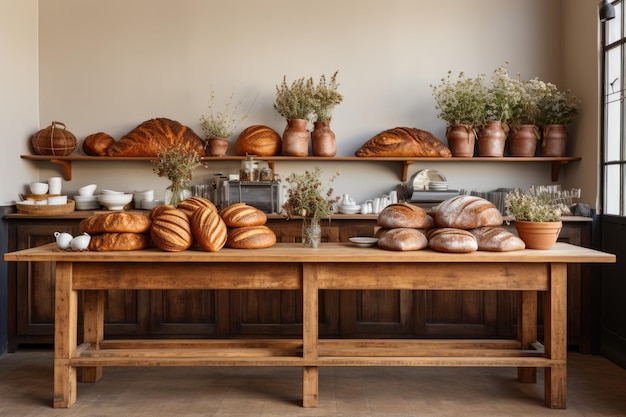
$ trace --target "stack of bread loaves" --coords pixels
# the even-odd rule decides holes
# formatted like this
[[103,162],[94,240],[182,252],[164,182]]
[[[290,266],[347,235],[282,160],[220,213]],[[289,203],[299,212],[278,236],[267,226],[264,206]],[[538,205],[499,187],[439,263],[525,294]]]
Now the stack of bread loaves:
[[88,248],[93,251],[134,250],[148,248],[150,245],[150,232],[152,221],[149,217],[139,214],[124,212],[111,212],[113,213],[99,214],[91,216],[81,221],[80,226],[80,230],[92,236]]
[[437,206],[431,214],[416,206],[408,204],[393,204],[386,207],[378,216],[378,224],[382,228],[377,232],[379,248],[390,250],[419,250],[427,247],[440,252],[466,253],[478,250],[491,251],[506,251],[521,250],[526,247],[521,239],[502,227],[503,219],[498,209],[489,201],[479,197],[462,195],[446,200]]
[[220,210],[219,214],[228,227],[228,235],[226,243],[227,247],[238,249],[259,249],[273,246],[276,242],[276,236],[272,230],[265,225],[267,218],[264,212],[252,206],[242,203],[235,203]]

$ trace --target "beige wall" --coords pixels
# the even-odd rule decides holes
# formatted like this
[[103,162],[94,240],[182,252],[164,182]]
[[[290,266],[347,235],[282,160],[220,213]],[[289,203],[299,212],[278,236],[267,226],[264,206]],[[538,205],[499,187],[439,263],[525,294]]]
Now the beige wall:
[[[452,0],[441,2],[418,0],[372,0],[352,1],[318,0],[315,5],[299,0],[238,0],[225,2],[213,0],[48,0],[39,2],[39,121],[42,127],[54,120],[61,120],[80,138],[101,130],[118,137],[146,119],[163,116],[179,120],[201,134],[198,119],[205,110],[211,85],[216,89],[218,101],[226,99],[232,88],[249,104],[258,92],[258,97],[247,120],[237,131],[250,124],[267,124],[282,133],[284,122],[272,108],[275,86],[285,73],[289,79],[330,74],[337,69],[344,101],[335,111],[332,125],[338,139],[338,156],[349,155],[374,134],[394,126],[413,126],[426,129],[443,139],[444,123],[436,118],[430,87],[450,70],[475,74],[490,71],[508,60],[511,72],[567,85],[585,100],[585,111],[573,132],[574,150],[584,152],[585,161],[571,165],[561,179],[567,186],[577,186],[596,174],[579,174],[580,168],[589,166],[587,147],[580,148],[581,134],[597,131],[597,102],[595,74],[597,15],[595,2],[580,0],[498,0]],[[422,163],[411,165],[409,175],[422,168],[436,168],[445,173],[452,187],[485,190],[550,182],[549,167],[539,164],[476,164]],[[149,163],[74,163],[73,180],[65,188],[69,193],[85,183],[96,182],[103,188],[131,190],[155,187],[160,191],[168,184],[152,173]],[[392,189],[398,182],[399,167],[392,164],[379,164],[325,162],[316,164],[329,173],[340,167],[344,172],[336,184],[337,193],[349,192],[361,201]],[[234,165],[216,164],[194,175],[194,183],[205,180],[211,173],[235,171]],[[277,170],[283,174],[311,167],[315,163],[280,163]],[[40,164],[38,174],[43,178],[60,172],[53,164]],[[23,148],[4,156],[15,166],[31,166],[18,158]],[[595,196],[595,184],[585,184],[585,195]],[[22,133],[11,139],[27,141],[29,136]],[[28,109],[26,118],[36,116],[36,109]],[[32,123],[20,123],[22,129],[33,129]],[[17,190],[5,193],[9,199],[21,186],[10,185]],[[36,45],[26,46],[31,53]]]

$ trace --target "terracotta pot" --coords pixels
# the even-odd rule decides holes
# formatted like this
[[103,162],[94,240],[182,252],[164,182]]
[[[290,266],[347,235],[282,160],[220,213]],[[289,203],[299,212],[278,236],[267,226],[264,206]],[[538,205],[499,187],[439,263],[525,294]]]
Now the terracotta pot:
[[507,135],[501,121],[487,121],[483,127],[478,131],[478,155],[484,157],[501,157],[504,155],[504,151]]
[[453,157],[473,157],[474,153],[475,139],[475,133],[471,126],[467,125],[456,125],[450,126],[446,129],[446,136],[448,143],[448,147],[449,147]]
[[508,141],[510,155],[516,157],[531,157],[535,156],[538,141],[540,137],[538,128],[534,125],[513,125],[510,129]]
[[283,133],[282,148],[282,154],[290,156],[308,156],[308,151],[310,134],[306,127],[307,127],[308,120],[300,119],[287,120],[287,127]]
[[226,154],[228,147],[228,143],[227,139],[223,138],[208,138],[207,141],[207,150],[208,156],[223,156]]
[[330,128],[330,121],[314,121],[314,127],[311,133],[311,145],[312,155],[314,156],[331,157],[336,155],[336,141],[334,132]]
[[568,133],[565,125],[547,125],[542,128],[541,156],[558,157],[565,156],[566,152]]
[[524,242],[527,249],[539,249],[544,250],[551,249],[555,242],[557,241],[562,225],[562,221],[554,222],[537,222],[515,221],[514,224],[519,236]]

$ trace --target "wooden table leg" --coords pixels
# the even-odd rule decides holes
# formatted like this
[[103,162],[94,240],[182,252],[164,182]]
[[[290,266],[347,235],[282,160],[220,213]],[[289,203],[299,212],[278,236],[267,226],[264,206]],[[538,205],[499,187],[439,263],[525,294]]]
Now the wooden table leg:
[[72,288],[72,262],[56,262],[55,301],[54,376],[54,387],[53,408],[69,408],[76,400],[76,368],[69,365],[69,360],[75,356],[77,343],[77,312],[78,308],[77,293]]
[[[518,335],[518,339],[521,343],[521,349],[531,349],[531,344],[537,342],[537,292],[533,291],[520,291],[518,294],[519,298],[518,303],[518,324],[517,329]],[[528,383],[536,383],[536,368],[522,367],[518,367],[518,381]]]
[[551,408],[566,409],[567,381],[567,265],[563,263],[555,263],[550,265],[550,288],[544,304],[545,354],[551,359],[560,363],[545,368],[545,404]]
[[[92,348],[99,349],[104,337],[104,300],[105,294],[104,290],[90,290],[84,292],[84,298],[83,317],[84,323],[83,328],[84,338],[84,342],[91,343]],[[98,382],[102,377],[102,367],[83,367],[81,370],[81,382]]]
[[[318,293],[317,272],[316,265],[304,263],[303,266],[303,359],[317,359],[318,355]],[[303,369],[303,407],[309,408],[318,406],[318,366],[305,366]]]

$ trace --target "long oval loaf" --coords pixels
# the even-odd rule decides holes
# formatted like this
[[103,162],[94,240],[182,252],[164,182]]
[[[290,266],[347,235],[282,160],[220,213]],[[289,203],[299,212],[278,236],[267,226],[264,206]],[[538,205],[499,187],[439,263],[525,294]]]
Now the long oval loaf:
[[117,212],[93,215],[85,219],[80,222],[80,228],[81,232],[85,232],[91,235],[106,233],[149,233],[152,221],[149,217],[139,214],[121,211],[123,212]]
[[150,236],[146,234],[130,233],[103,233],[105,234],[93,235],[92,234],[89,245],[89,250],[94,251],[115,251],[122,250],[126,251],[133,250],[145,249],[151,246]]
[[398,203],[386,206],[379,214],[377,220],[378,225],[382,227],[391,229],[396,228],[412,228],[427,229],[433,226],[433,220],[423,208],[406,203]]
[[468,253],[478,250],[478,246],[476,238],[469,232],[467,230],[455,228],[435,228],[437,229],[432,229],[427,232],[428,244],[429,248],[440,252],[461,253]]
[[243,227],[264,225],[267,220],[266,214],[260,210],[252,206],[250,206],[244,203],[236,203],[222,209],[219,213],[228,227]]
[[197,208],[209,208],[214,211],[218,211],[215,205],[211,201],[207,199],[202,197],[195,196],[183,200],[178,204],[177,208],[183,211],[190,219]]
[[460,195],[444,201],[434,210],[434,218],[435,226],[440,227],[449,227],[463,229],[469,229],[486,226],[501,226],[504,222],[501,214],[494,204],[487,200],[476,196]]
[[485,251],[491,251],[500,252],[521,250],[525,249],[525,244],[519,237],[512,233],[501,227],[482,227],[478,228],[467,230],[475,236],[478,244],[478,250]]
[[238,249],[259,249],[273,246],[276,242],[276,236],[273,231],[263,224],[258,226],[240,227],[229,229],[226,245],[228,247]]
[[190,219],[192,234],[197,244],[205,250],[211,252],[215,252],[220,250],[225,245],[227,237],[227,227],[218,212],[208,207],[203,207],[195,210]]
[[397,251],[412,251],[424,249],[428,246],[428,243],[425,235],[419,230],[411,228],[396,228],[387,230],[381,235],[376,245],[381,249]]
[[183,251],[187,249],[192,245],[193,241],[189,220],[186,214],[180,210],[175,208],[162,211],[153,221],[150,234],[154,245],[163,250],[172,252],[179,251]]

